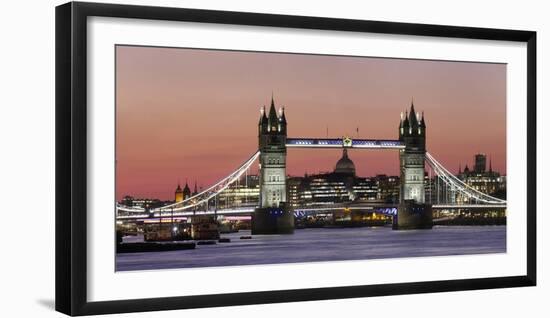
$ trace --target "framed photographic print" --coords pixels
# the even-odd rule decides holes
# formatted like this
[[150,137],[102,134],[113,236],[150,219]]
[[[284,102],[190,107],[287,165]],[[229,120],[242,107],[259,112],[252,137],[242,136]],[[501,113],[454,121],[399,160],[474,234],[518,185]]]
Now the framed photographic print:
[[526,31],[156,7],[70,2],[56,8],[56,309],[70,315],[83,315],[480,289],[536,285],[536,164],[536,32]]

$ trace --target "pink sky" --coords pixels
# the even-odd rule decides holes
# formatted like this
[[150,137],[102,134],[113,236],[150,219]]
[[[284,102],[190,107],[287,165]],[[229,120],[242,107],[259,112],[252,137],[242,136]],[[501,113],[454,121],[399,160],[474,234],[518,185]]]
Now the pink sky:
[[[472,166],[474,153],[485,153],[492,158],[493,169],[504,173],[506,168],[506,64],[495,64],[269,53],[144,47],[117,46],[116,71],[116,112],[117,200],[125,195],[171,199],[178,182],[207,186],[230,173],[256,151],[259,110],[262,105],[268,106],[273,91],[276,105],[285,107],[289,137],[326,137],[328,125],[329,137],[351,136],[363,138],[397,139],[400,112],[408,108],[413,97],[416,110],[425,112],[428,151],[451,171],[457,172],[459,164]],[[342,150],[320,150],[288,149],[287,174],[294,175],[332,170]],[[358,175],[398,174],[398,153],[390,150],[349,150],[349,156],[355,163]]]

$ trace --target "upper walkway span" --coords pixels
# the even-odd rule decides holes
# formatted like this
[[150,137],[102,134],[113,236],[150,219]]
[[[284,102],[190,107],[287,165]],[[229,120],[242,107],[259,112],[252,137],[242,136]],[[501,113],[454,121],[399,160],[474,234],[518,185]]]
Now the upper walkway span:
[[399,140],[388,140],[366,139],[338,138],[286,138],[286,148],[342,148],[344,147],[349,148],[372,149],[404,149],[405,147],[404,143]]

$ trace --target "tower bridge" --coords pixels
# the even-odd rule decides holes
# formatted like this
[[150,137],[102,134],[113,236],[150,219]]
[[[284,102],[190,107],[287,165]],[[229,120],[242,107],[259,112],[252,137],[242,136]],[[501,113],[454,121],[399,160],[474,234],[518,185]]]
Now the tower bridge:
[[[424,114],[417,113],[412,102],[409,111],[401,113],[397,139],[353,139],[348,137],[338,138],[287,138],[287,121],[283,107],[277,111],[272,97],[269,112],[262,108],[258,125],[258,150],[238,168],[227,176],[205,190],[171,204],[148,210],[117,205],[117,219],[123,221],[150,218],[202,215],[216,215],[245,214],[252,215],[252,234],[293,234],[295,213],[313,213],[335,209],[365,209],[370,204],[370,208],[377,208],[379,212],[394,217],[394,230],[417,229],[430,229],[432,225],[432,209],[481,208],[506,208],[506,201],[481,192],[471,187],[452,174],[431,155],[426,150],[426,125]],[[289,208],[287,194],[286,153],[288,148],[332,148],[376,150],[397,150],[399,155],[400,174],[399,201],[395,204],[383,204],[376,207],[373,203],[307,208]],[[259,184],[260,190],[259,201],[256,207],[245,207],[218,211],[216,206],[213,210],[200,211],[200,207],[207,206],[209,202],[242,177],[255,161],[259,159]],[[444,186],[447,196],[452,199],[442,202],[426,202],[425,181],[426,162],[438,181],[438,185]]]

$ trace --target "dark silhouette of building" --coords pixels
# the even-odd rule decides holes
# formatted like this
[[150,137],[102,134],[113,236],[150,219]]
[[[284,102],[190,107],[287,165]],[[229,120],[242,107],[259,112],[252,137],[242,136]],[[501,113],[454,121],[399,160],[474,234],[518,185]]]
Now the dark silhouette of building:
[[184,196],[183,191],[179,183],[179,181],[176,189],[175,192],[175,197],[174,201],[176,202],[180,202],[184,200]]
[[175,202],[180,202],[191,197],[191,191],[186,181],[185,187],[182,189],[179,182],[175,191]]
[[474,167],[474,172],[477,173],[485,173],[486,169],[486,155],[484,154],[476,154],[474,157],[475,164]]
[[489,169],[486,170],[486,154],[476,154],[474,157],[474,169],[470,170],[467,164],[463,170],[459,169],[457,177],[476,190],[491,195],[504,199],[506,198],[506,176],[502,176],[499,172],[493,170],[491,161],[489,161]]
[[352,160],[348,158],[347,148],[344,148],[342,158],[338,160],[334,170],[334,173],[338,174],[342,174],[355,176],[356,173],[355,166]]
[[187,199],[191,197],[191,192],[187,182],[186,182],[185,186],[183,190],[184,199]]
[[379,175],[375,177],[357,177],[355,165],[348,154],[348,149],[344,148],[342,156],[337,162],[332,172],[307,175],[300,177],[289,177],[287,180],[287,189],[290,207],[293,209],[300,207],[308,207],[323,206],[334,203],[357,202],[372,201],[396,203],[398,201],[399,185],[399,177],[393,176]]

